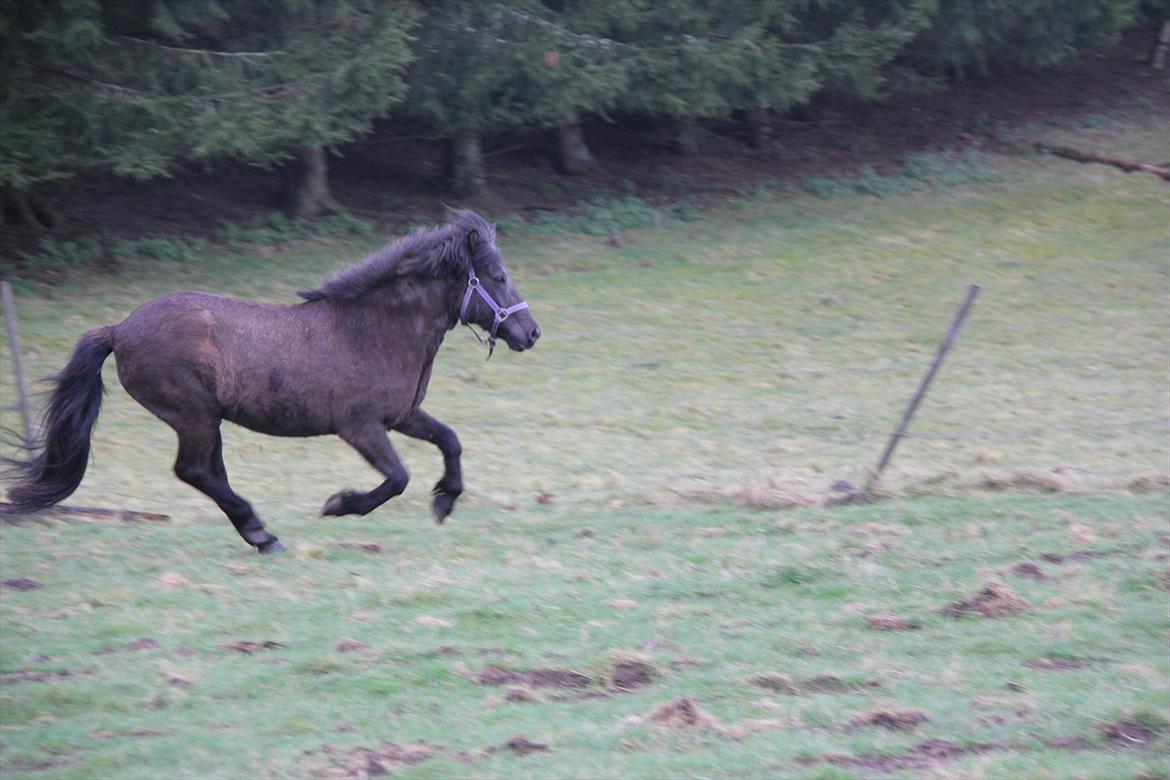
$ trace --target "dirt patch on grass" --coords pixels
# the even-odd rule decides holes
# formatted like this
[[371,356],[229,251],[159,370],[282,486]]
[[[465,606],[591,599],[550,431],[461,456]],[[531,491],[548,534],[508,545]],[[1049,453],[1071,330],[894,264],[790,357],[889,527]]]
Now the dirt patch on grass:
[[1055,657],[1046,657],[1024,661],[1024,665],[1032,669],[1047,671],[1075,671],[1090,668],[1100,663],[1091,659],[1069,656],[1057,656]]
[[987,618],[995,618],[1013,615],[1028,611],[1030,607],[1025,600],[1005,585],[998,583],[989,583],[973,598],[952,603],[942,610],[945,615],[957,618],[972,614],[977,614]]
[[1155,741],[1159,735],[1153,728],[1133,720],[1120,720],[1104,726],[1103,735],[1108,743],[1116,747],[1125,748],[1143,748]]
[[525,756],[535,752],[545,752],[549,749],[547,744],[538,743],[528,739],[527,737],[521,735],[513,737],[506,742],[504,747],[517,755]]
[[1069,488],[1069,482],[1055,471],[1039,469],[1020,469],[985,473],[979,485],[985,489],[998,491],[1015,490],[1036,491],[1052,493],[1066,492]]
[[929,717],[923,712],[912,710],[880,710],[866,713],[851,720],[849,726],[854,729],[860,728],[879,727],[897,731],[912,731],[924,723],[929,722]]
[[354,550],[371,554],[379,554],[383,551],[381,545],[373,542],[348,540],[333,542],[329,545],[339,549]]
[[223,645],[224,648],[247,654],[252,654],[262,650],[285,649],[287,646],[281,643],[269,640],[260,642],[256,641],[240,640]]
[[923,771],[935,768],[942,763],[963,758],[969,755],[985,753],[1003,747],[994,743],[983,743],[964,748],[951,741],[942,739],[931,739],[919,743],[905,753],[895,754],[841,755],[814,756],[797,760],[801,765],[808,766],[824,763],[843,768],[857,770],[865,774],[885,775],[903,771]]
[[901,631],[918,630],[922,626],[917,622],[908,620],[897,614],[889,611],[885,611],[869,616],[866,620],[869,627],[880,631]]
[[1049,740],[1046,744],[1048,747],[1069,752],[1072,752],[1097,749],[1097,746],[1085,737],[1077,736],[1064,736]]
[[386,775],[398,770],[427,761],[436,755],[436,749],[424,743],[401,745],[391,742],[384,742],[377,748],[359,747],[345,750],[326,744],[321,749],[331,767],[319,776],[335,780],[365,780],[370,777]]
[[1049,563],[1056,564],[1060,564],[1070,561],[1079,561],[1094,560],[1116,554],[1118,554],[1118,551],[1102,551],[1083,550],[1065,554],[1045,553],[1040,556],[1042,560]]
[[352,639],[344,639],[337,643],[334,650],[339,653],[349,653],[358,652],[370,649],[368,644]]
[[1035,581],[1043,581],[1048,579],[1048,577],[1039,566],[1031,562],[1022,562],[1017,564],[1010,569],[1010,574]]
[[538,703],[542,702],[541,697],[536,693],[528,689],[518,687],[509,689],[504,696],[505,701],[513,703]]
[[778,693],[792,695],[830,693],[851,693],[880,687],[880,683],[873,680],[857,682],[846,682],[833,675],[819,675],[799,682],[784,674],[767,674],[752,678],[749,682],[754,685]]
[[93,655],[104,655],[128,652],[133,652],[157,649],[162,646],[155,639],[148,637],[142,637],[124,646],[112,647],[108,647],[94,652]]
[[1126,486],[1130,491],[1139,493],[1152,492],[1163,490],[1170,486],[1170,474],[1155,472],[1139,475],[1130,481]]
[[75,671],[67,670],[45,671],[26,669],[18,669],[13,671],[0,673],[0,686],[33,682],[44,682],[69,678],[81,674],[89,674],[89,671]]
[[679,697],[666,704],[659,707],[639,719],[658,727],[676,730],[707,730],[723,732],[723,728],[715,718],[700,707],[694,699],[689,697]]
[[628,691],[652,684],[658,675],[658,670],[653,664],[646,661],[636,660],[622,660],[614,663],[610,672],[610,687],[620,691]]
[[552,688],[579,689],[591,686],[594,682],[589,676],[571,670],[555,669],[511,670],[489,665],[475,677],[476,684],[497,686],[508,685],[519,685],[531,688]]
[[8,588],[22,592],[37,589],[43,586],[41,583],[31,578],[14,578],[3,581],[3,585]]

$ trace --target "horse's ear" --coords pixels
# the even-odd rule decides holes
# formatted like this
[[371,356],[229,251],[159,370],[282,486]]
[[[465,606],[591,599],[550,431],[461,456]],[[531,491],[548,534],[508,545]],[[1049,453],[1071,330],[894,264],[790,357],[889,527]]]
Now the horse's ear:
[[471,229],[468,234],[467,241],[469,248],[474,251],[477,247],[481,239],[479,231],[475,229]]

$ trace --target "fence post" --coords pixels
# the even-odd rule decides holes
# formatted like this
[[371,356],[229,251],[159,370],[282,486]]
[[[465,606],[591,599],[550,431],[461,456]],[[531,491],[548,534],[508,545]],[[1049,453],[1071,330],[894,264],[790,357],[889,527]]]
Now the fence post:
[[27,391],[15,305],[11,285],[3,280],[0,284],[0,301],[2,305],[14,372],[14,378],[19,410],[22,416],[25,442],[31,442],[33,435],[32,413]]
[[892,457],[894,451],[905,434],[911,420],[963,325],[965,319],[981,288],[979,284],[970,284],[966,298],[957,313],[946,335],[940,344],[931,365],[905,410],[897,428],[890,438],[879,463],[867,482],[866,491],[875,486]]

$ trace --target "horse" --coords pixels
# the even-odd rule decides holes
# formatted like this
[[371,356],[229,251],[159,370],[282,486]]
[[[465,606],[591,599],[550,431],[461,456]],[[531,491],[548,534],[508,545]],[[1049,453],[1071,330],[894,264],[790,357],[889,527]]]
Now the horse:
[[433,443],[443,456],[444,472],[433,488],[431,507],[436,522],[443,524],[463,490],[460,441],[455,432],[422,409],[435,357],[447,333],[460,323],[486,330],[489,359],[498,337],[517,353],[532,348],[542,333],[512,280],[496,242],[496,227],[471,210],[453,210],[446,225],[407,233],[313,289],[297,293],[304,300],[295,304],[260,303],[199,291],[174,292],[145,303],[119,324],[100,327],[83,334],[65,368],[55,378],[39,434],[24,445],[25,455],[8,461],[17,474],[6,513],[26,513],[48,508],[72,494],[82,481],[89,459],[91,437],[105,390],[100,372],[105,359],[114,353],[118,378],[128,394],[174,430],[179,440],[174,475],[212,499],[247,543],[263,554],[285,550],[277,536],[268,532],[250,504],[230,487],[222,455],[221,421],[226,420],[264,434],[296,438],[335,434],[357,450],[385,479],[368,492],[337,491],[323,504],[322,515],[365,515],[405,490],[409,476],[388,438],[388,430]]

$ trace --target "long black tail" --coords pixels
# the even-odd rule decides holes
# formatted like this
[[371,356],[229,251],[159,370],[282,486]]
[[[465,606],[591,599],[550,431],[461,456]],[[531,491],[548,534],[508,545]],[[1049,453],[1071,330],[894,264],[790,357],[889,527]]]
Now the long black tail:
[[104,327],[86,333],[80,340],[68,364],[54,379],[54,387],[41,427],[40,436],[32,442],[26,442],[27,457],[7,461],[16,475],[17,483],[7,491],[10,501],[9,512],[32,512],[52,506],[72,494],[80,484],[89,461],[91,434],[100,410],[104,388],[101,376],[102,365],[113,349],[112,328]]

